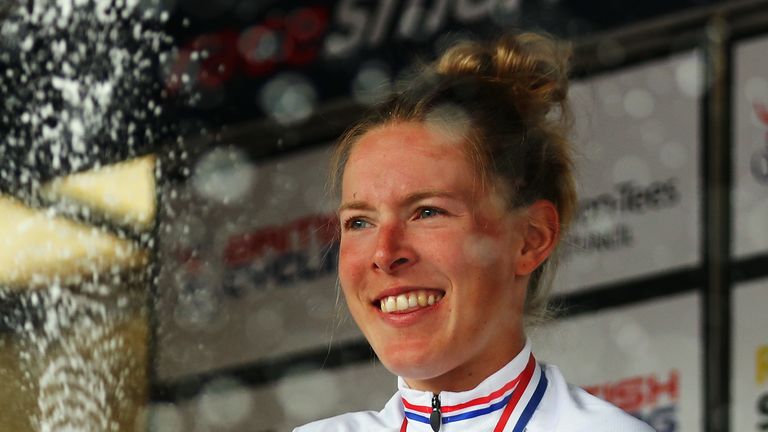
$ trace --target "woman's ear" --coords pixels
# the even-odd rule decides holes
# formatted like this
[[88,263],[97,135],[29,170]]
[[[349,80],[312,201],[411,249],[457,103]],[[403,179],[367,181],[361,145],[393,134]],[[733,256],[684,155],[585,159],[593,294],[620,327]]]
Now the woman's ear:
[[560,233],[559,215],[557,209],[553,203],[547,200],[537,200],[526,209],[527,221],[522,222],[523,230],[523,245],[520,256],[515,265],[516,275],[523,276],[530,274],[549,257],[558,244]]

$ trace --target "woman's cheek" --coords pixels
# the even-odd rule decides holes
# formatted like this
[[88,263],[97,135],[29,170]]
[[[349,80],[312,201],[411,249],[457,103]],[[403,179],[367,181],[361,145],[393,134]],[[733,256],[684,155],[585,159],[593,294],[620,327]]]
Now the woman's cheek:
[[366,267],[364,254],[360,242],[353,239],[342,239],[339,251],[339,277],[343,286],[350,283],[354,284],[360,281],[364,273]]

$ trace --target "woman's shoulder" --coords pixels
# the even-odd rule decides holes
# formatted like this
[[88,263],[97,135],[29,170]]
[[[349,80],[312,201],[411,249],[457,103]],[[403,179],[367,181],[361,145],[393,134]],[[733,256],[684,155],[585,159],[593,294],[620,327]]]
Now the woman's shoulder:
[[355,432],[366,429],[369,425],[375,425],[378,419],[377,417],[378,413],[371,411],[358,412],[348,413],[312,422],[294,429],[294,432]]
[[398,423],[403,417],[398,413],[402,412],[400,399],[396,393],[389,401],[381,411],[363,411],[347,413],[313,422],[296,428],[293,432],[357,432],[364,431],[368,432],[385,431],[389,431],[393,430],[393,425],[400,427]]
[[550,417],[555,424],[546,425],[546,430],[555,430],[559,432],[581,432],[587,430],[591,432],[654,432],[653,428],[610,403],[596,397],[579,387],[568,384],[557,366],[547,365],[542,365],[549,383],[549,387],[541,406],[541,410],[550,410],[557,415]]

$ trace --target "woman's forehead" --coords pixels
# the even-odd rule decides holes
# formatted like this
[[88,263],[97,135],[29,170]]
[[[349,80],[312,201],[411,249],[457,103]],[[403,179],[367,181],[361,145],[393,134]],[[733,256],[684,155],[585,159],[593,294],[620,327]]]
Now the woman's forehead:
[[454,143],[451,138],[434,132],[420,123],[411,123],[380,127],[370,131],[361,137],[353,149],[344,171],[341,192],[344,200],[356,199],[396,199],[414,194],[419,191],[440,191],[445,195],[449,194],[468,198],[481,191],[483,183],[474,166],[466,155],[463,145]]
[[380,153],[387,154],[394,154],[403,159],[414,156],[430,157],[436,160],[465,158],[466,144],[464,138],[453,134],[447,129],[437,128],[425,123],[417,122],[398,122],[375,127],[361,136],[352,148],[348,163]]

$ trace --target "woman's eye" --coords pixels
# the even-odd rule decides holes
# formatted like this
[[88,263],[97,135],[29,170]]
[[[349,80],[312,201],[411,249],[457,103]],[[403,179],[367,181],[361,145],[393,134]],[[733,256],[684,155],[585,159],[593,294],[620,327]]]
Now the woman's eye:
[[436,208],[428,207],[423,207],[425,208],[420,208],[417,213],[419,219],[429,218],[443,214],[445,212]]
[[348,230],[357,230],[369,227],[370,225],[368,222],[360,218],[354,217],[349,219],[344,223],[344,227]]

